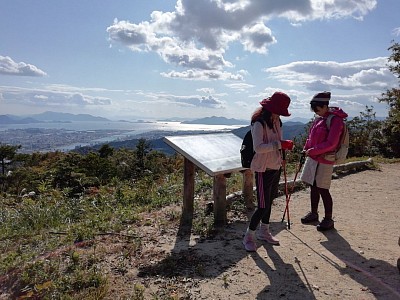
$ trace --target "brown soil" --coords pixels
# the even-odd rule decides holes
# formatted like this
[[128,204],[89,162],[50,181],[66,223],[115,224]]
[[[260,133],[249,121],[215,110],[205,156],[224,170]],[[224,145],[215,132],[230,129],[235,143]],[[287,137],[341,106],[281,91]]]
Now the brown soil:
[[[286,222],[281,222],[285,206],[285,196],[280,196],[274,203],[271,219],[271,229],[280,240],[280,245],[275,247],[259,240],[257,252],[248,254],[244,249],[241,241],[252,212],[233,210],[228,213],[229,224],[212,238],[205,238],[185,232],[179,225],[180,207],[168,208],[148,215],[136,230],[141,239],[141,246],[136,247],[123,236],[105,236],[98,240],[96,250],[99,255],[104,254],[103,269],[109,279],[106,299],[141,299],[135,286],[144,288],[144,299],[352,299],[400,299],[400,274],[396,265],[400,255],[399,239],[400,233],[400,203],[398,198],[400,194],[400,164],[384,164],[379,166],[379,170],[367,170],[341,177],[332,182],[331,193],[334,199],[334,209],[335,229],[324,233],[318,232],[315,225],[302,225],[299,220],[309,209],[309,190],[303,190],[292,194],[290,206],[291,229],[286,228]],[[323,215],[323,208],[320,202],[320,215]]]
[[[286,228],[286,222],[281,222],[285,205],[285,197],[281,196],[275,202],[272,213],[271,229],[280,240],[280,246],[274,246],[258,241],[257,253],[248,253],[244,249],[241,241],[251,213],[241,214],[236,211],[231,211],[228,216],[231,223],[212,239],[206,239],[193,235],[182,235],[178,228],[167,228],[158,225],[150,226],[143,230],[143,242],[147,250],[143,251],[142,264],[133,268],[123,277],[114,277],[112,294],[116,296],[123,291],[132,295],[132,283],[141,283],[145,288],[146,299],[152,299],[152,295],[163,293],[167,296],[175,296],[179,299],[383,299],[400,299],[400,275],[396,265],[400,254],[399,240],[400,232],[400,203],[398,198],[400,194],[400,164],[381,164],[378,170],[368,170],[344,176],[332,182],[331,193],[334,199],[334,208],[335,230],[322,233],[317,231],[315,225],[302,225],[299,220],[309,209],[309,190],[303,190],[293,194],[290,206],[291,229]],[[160,211],[158,216],[153,216],[158,224],[166,216]],[[320,211],[322,216],[324,210],[320,202]]]

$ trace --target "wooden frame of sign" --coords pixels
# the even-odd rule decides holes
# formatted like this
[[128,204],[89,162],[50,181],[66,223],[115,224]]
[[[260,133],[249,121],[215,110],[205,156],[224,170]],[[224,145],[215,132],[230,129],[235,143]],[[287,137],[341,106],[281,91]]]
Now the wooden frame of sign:
[[195,175],[195,166],[199,167],[209,175],[213,177],[214,222],[216,226],[227,224],[226,199],[226,179],[234,172],[241,172],[243,175],[243,183],[242,190],[245,201],[246,207],[253,207],[253,173],[248,169],[242,167],[240,159],[240,150],[242,139],[232,133],[217,133],[215,134],[203,134],[165,137],[164,141],[176,151],[184,156],[184,190],[182,216],[183,222],[187,224],[191,222],[193,217],[194,205]]

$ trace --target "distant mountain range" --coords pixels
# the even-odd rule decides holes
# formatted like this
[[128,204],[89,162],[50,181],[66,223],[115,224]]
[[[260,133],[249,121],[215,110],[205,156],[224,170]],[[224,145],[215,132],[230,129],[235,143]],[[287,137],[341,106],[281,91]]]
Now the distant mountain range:
[[[152,149],[162,152],[169,155],[176,153],[174,149],[164,142],[164,135],[180,135],[197,134],[201,134],[201,132],[196,132],[188,133],[187,131],[183,132],[162,132],[154,133],[152,138],[145,137],[150,144]],[[303,123],[299,122],[286,122],[283,127],[283,139],[292,139],[300,135],[305,134],[307,125]],[[122,148],[129,149],[134,149],[138,143],[140,138],[131,139],[122,141],[115,141],[107,142],[107,144],[113,148],[118,149]],[[81,147],[78,147],[72,151],[82,154],[88,153],[93,150],[97,151],[101,148],[102,144],[95,145]],[[250,125],[231,130],[231,132],[242,139],[249,129],[250,131]]]
[[0,124],[24,124],[37,123],[41,123],[41,121],[28,117],[23,118],[10,115],[0,115]]
[[206,117],[204,118],[187,121],[183,121],[180,123],[185,124],[197,124],[216,125],[245,125],[249,124],[249,121],[241,120],[230,118],[230,119],[223,117],[211,116],[213,117]]
[[[89,121],[92,122],[111,122],[113,121],[103,117],[94,116],[89,114],[77,114],[65,113],[46,111],[46,112],[38,114],[22,116],[12,115],[9,114],[5,115],[0,115],[0,124],[13,124],[58,123],[81,122]],[[194,124],[217,125],[248,125],[250,120],[245,120],[213,116],[191,120],[184,120],[180,118],[173,119],[179,121],[183,124]],[[294,118],[289,121],[281,120],[286,124],[303,124],[308,122],[309,120],[301,118]],[[132,121],[119,120],[119,122],[130,122]]]
[[[307,125],[303,123],[299,122],[291,122],[289,121],[283,124],[283,139],[292,139],[295,137],[306,133],[306,129]],[[244,138],[245,134],[250,130],[250,126],[251,125],[235,129],[232,130],[232,133],[240,137],[240,138]]]
[[[249,125],[250,121],[251,120],[245,120],[230,118],[211,116],[213,117],[208,117],[197,119],[191,120],[181,121],[182,124],[196,124],[217,125]],[[286,118],[282,118],[282,122],[290,126],[295,125],[308,123],[311,120],[297,117],[287,120],[284,119]]]
[[27,116],[5,115],[0,115],[0,124],[19,124],[42,123],[46,123],[53,122],[51,123],[63,122],[61,123],[68,122],[81,121],[102,122],[111,121],[106,118],[93,116],[89,114],[76,114],[66,113],[52,112],[48,111],[43,113]]
[[80,114],[62,113],[48,111],[40,114],[32,115],[31,117],[40,121],[48,122],[51,121],[60,121],[65,122],[65,121],[69,122],[78,121],[100,121],[98,122],[110,121],[109,119],[101,117],[93,116],[89,114]]

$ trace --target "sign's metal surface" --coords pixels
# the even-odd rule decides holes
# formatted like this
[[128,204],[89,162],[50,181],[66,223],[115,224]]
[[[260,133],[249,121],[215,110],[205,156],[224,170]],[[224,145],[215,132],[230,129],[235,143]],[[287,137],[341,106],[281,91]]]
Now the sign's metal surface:
[[240,150],[243,139],[231,133],[218,133],[216,134],[205,134],[176,136],[170,136],[164,137],[164,141],[175,150],[191,161],[211,176],[230,173],[245,170],[241,165]]

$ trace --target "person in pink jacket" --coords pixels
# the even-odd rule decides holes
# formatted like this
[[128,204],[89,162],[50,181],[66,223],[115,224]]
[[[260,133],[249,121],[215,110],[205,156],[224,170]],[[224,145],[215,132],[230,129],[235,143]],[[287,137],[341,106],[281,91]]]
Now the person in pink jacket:
[[252,160],[250,168],[255,174],[258,205],[251,218],[249,226],[244,236],[243,243],[247,251],[257,251],[255,232],[260,223],[258,239],[267,241],[272,244],[279,244],[279,240],[271,234],[269,227],[272,203],[273,199],[277,197],[280,177],[282,160],[281,149],[290,149],[294,146],[292,141],[283,141],[280,116],[290,116],[288,109],[290,102],[289,96],[281,92],[275,92],[272,96],[260,102],[261,106],[253,114],[251,120],[251,130],[255,154]]
[[[325,212],[325,216],[321,222],[317,225],[317,230],[322,231],[328,230],[334,228],[334,222],[332,218],[333,208],[333,201],[329,190],[332,176],[335,157],[334,153],[338,147],[344,126],[344,120],[348,115],[341,109],[337,107],[329,107],[329,103],[331,95],[330,91],[315,94],[310,103],[311,109],[317,116],[309,129],[309,134],[303,149],[307,157],[300,179],[311,186],[310,191],[311,207],[311,211],[300,220],[304,224],[319,222],[318,207],[320,198],[322,198]],[[327,124],[327,119],[330,114],[334,115],[331,120],[329,131]]]

